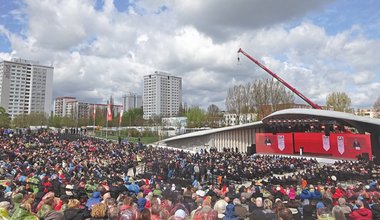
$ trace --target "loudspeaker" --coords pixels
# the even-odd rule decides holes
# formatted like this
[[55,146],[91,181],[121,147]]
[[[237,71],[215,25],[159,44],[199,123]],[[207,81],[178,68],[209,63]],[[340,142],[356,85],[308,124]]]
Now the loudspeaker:
[[252,144],[251,147],[251,152],[252,154],[256,154],[256,144]]
[[330,127],[332,126],[328,125],[325,125],[324,131],[325,135],[326,136],[330,136]]
[[247,147],[247,155],[250,155],[248,156],[255,154],[256,152],[256,144],[252,144],[252,145]]
[[253,155],[251,153],[252,149],[251,151],[251,146],[247,146],[247,156]]

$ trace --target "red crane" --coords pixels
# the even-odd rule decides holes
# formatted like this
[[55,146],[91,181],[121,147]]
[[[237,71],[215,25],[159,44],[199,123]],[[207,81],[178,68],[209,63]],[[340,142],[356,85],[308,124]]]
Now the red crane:
[[276,74],[269,69],[258,61],[252,57],[240,48],[239,47],[238,53],[241,53],[260,67],[267,72],[273,77],[275,78],[284,85],[297,95],[306,102],[310,105],[315,109],[321,109],[321,107],[315,103],[313,102],[300,92],[285,81]]

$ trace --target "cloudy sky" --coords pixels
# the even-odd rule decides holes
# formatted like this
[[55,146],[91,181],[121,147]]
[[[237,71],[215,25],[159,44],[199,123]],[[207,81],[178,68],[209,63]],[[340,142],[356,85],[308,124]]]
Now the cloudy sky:
[[[316,103],[324,106],[327,94],[339,91],[346,92],[351,98],[354,107],[371,107],[380,92],[380,15],[378,11],[380,7],[380,1],[374,0],[281,0],[165,0],[21,0],[0,0],[0,59],[9,60],[13,57],[36,60],[42,64],[54,66],[54,86],[53,97],[62,96],[74,96],[81,100],[91,102],[103,102],[112,95],[120,105],[122,95],[129,92],[142,93],[143,76],[158,70],[167,72],[183,78],[183,100],[190,106],[195,105],[205,108],[214,103],[224,110],[227,91],[231,86],[269,77],[267,73],[260,69],[245,57],[240,56],[240,63],[237,62],[237,50],[241,48],[263,63]],[[300,104],[304,101],[297,99]]]

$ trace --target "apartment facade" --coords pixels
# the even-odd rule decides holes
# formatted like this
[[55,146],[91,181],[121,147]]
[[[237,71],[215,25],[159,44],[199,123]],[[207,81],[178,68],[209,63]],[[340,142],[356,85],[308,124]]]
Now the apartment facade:
[[123,96],[123,111],[127,111],[131,109],[138,108],[144,107],[143,106],[142,96],[134,93],[130,93]]
[[86,119],[90,117],[90,104],[85,102],[78,101],[75,97],[57,97],[54,102],[54,116],[63,117],[68,117],[78,119]]
[[144,82],[143,103],[144,119],[148,119],[154,116],[172,117],[177,115],[179,111],[180,105],[182,102],[182,78],[170,75],[168,73],[157,71],[153,74],[144,76]]
[[35,113],[44,113],[49,116],[51,112],[53,77],[54,68],[51,66],[47,66],[41,65],[37,62],[18,58],[15,58],[10,61],[4,61],[0,62],[0,104],[10,115],[12,119],[17,115]]

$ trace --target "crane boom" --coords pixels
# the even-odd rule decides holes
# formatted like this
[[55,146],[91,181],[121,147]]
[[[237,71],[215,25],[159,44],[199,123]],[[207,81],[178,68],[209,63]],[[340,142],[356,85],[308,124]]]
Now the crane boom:
[[321,107],[315,103],[313,102],[300,92],[295,88],[293,87],[280,77],[265,66],[255,59],[253,58],[248,54],[240,48],[239,47],[238,53],[242,53],[244,55],[268,73],[273,77],[275,78],[284,85],[288,88],[298,96],[310,105],[315,109],[321,109]]

